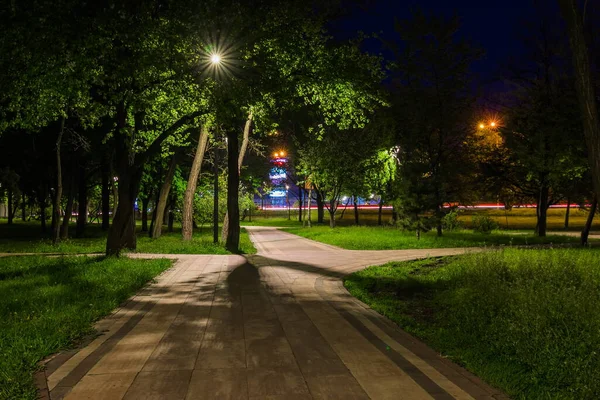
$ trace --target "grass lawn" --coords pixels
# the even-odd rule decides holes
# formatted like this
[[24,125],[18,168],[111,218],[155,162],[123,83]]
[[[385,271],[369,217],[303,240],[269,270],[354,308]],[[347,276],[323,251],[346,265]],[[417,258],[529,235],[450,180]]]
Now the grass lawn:
[[434,231],[422,234],[421,239],[417,240],[414,232],[388,227],[373,227],[357,226],[337,227],[333,230],[327,226],[314,226],[310,228],[287,228],[288,232],[346,249],[355,250],[380,250],[434,248],[463,247],[506,245],[525,245],[550,243],[554,244],[563,243],[578,243],[580,238],[563,236],[548,236],[544,238],[537,237],[529,233],[496,231],[490,234],[483,234],[465,230],[444,233],[443,237],[437,237]]
[[[53,246],[48,236],[41,233],[38,223],[15,223],[12,227],[4,224],[0,225],[0,253],[48,253],[75,254],[104,253],[106,244],[106,232],[102,231],[99,225],[88,225],[85,238],[74,238],[62,241],[58,245]],[[181,229],[177,228],[171,234],[165,231],[159,239],[150,239],[145,232],[138,232],[136,252],[170,254],[229,254],[222,244],[213,244],[212,232],[210,227],[194,231],[193,241],[185,242],[181,241]],[[240,240],[240,248],[243,253],[253,254],[257,251],[252,244],[246,231],[242,229]],[[70,233],[75,233],[73,228]]]
[[55,352],[70,346],[83,336],[92,332],[92,323],[109,313],[149,281],[172,264],[169,260],[157,260],[111,259],[80,257],[60,257],[25,256],[0,258],[0,379],[0,399],[36,399],[37,395],[32,376],[40,360]]
[[444,355],[458,362],[491,384],[505,390],[511,397],[525,399],[600,399],[600,312],[600,249],[507,249],[469,255],[389,264],[367,268],[348,277],[344,284],[352,294],[411,333],[422,339]]

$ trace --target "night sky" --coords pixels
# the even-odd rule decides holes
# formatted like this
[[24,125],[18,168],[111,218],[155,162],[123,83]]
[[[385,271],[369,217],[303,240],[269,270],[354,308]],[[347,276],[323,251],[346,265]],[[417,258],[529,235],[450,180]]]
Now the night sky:
[[[332,34],[339,39],[354,37],[358,29],[368,33],[381,33],[384,38],[393,38],[393,26],[394,16],[400,19],[410,18],[410,9],[418,7],[426,11],[449,16],[458,15],[461,21],[460,35],[468,37],[472,42],[485,50],[485,57],[474,65],[473,70],[479,75],[481,84],[492,85],[499,69],[509,57],[518,58],[523,51],[520,38],[524,35],[523,31],[534,12],[533,0],[478,0],[423,0],[419,1],[383,0],[374,0],[367,9],[355,9],[332,26]],[[385,54],[380,47],[379,42],[374,40],[366,44],[368,52]],[[553,1],[545,0],[553,5]]]

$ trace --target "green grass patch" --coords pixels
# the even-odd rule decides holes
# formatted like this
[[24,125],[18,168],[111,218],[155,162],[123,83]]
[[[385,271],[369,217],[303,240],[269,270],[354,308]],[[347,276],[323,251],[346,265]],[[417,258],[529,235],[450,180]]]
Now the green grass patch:
[[345,280],[345,285],[352,294],[414,335],[419,337],[446,356],[458,362],[491,384],[502,389],[514,398],[527,399],[595,399],[600,397],[600,312],[600,249],[506,249],[462,256],[387,264],[368,268],[351,275]]
[[489,234],[475,233],[471,231],[464,230],[444,233],[443,237],[438,237],[434,231],[424,233],[418,241],[414,232],[390,227],[370,227],[360,226],[338,227],[332,229],[327,226],[314,226],[310,228],[290,228],[285,231],[311,239],[350,250],[381,250],[404,249],[440,248],[463,247],[478,247],[483,246],[552,244],[579,243],[579,238],[553,235],[545,237],[538,237],[533,234],[498,231]]
[[[41,234],[38,224],[20,223],[12,226],[0,225],[0,253],[44,253],[67,254],[81,254],[104,253],[106,246],[106,232],[102,231],[98,225],[89,225],[86,230],[86,237],[63,240],[54,246],[47,234]],[[181,238],[181,229],[177,228],[171,233],[165,231],[159,239],[150,239],[145,232],[137,232],[137,247],[136,252],[161,254],[230,254],[222,244],[214,244],[211,227],[200,230],[195,230],[192,241],[184,242]],[[253,254],[257,251],[252,244],[246,231],[242,229],[240,237],[240,249],[242,253]]]
[[92,323],[108,314],[149,281],[171,265],[171,261],[158,259],[152,260],[118,259],[114,258],[60,257],[25,256],[0,258],[0,346],[0,399],[36,399],[37,395],[32,376],[37,367],[38,362],[49,355],[72,345],[84,336],[93,332]]

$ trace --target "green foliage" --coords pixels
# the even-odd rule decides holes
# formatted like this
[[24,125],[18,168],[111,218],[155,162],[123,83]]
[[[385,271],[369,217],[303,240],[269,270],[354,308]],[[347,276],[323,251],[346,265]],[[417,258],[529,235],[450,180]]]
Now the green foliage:
[[34,257],[6,257],[0,264],[0,290],[3,294],[0,302],[0,399],[37,399],[37,390],[33,381],[33,373],[37,370],[39,361],[53,353],[73,345],[78,339],[93,332],[92,323],[109,313],[146,283],[171,265],[169,260],[104,259],[81,257],[62,258]]
[[414,262],[394,263],[369,268],[351,275],[344,283],[351,293],[377,311],[392,319],[404,329],[426,341],[445,356],[457,361],[488,382],[506,391],[513,399],[594,399],[600,394],[600,381],[596,378],[600,366],[600,318],[597,312],[600,302],[597,289],[600,284],[600,271],[593,267],[600,264],[600,252],[594,249],[508,250],[438,260],[432,259]]
[[459,219],[461,212],[458,208],[456,208],[447,213],[442,219],[442,223],[443,227],[446,231],[453,231],[461,229],[464,227],[462,223]]
[[494,219],[487,215],[474,215],[472,218],[472,226],[474,231],[480,233],[486,234],[490,234],[494,230],[498,229],[499,227],[498,223]]

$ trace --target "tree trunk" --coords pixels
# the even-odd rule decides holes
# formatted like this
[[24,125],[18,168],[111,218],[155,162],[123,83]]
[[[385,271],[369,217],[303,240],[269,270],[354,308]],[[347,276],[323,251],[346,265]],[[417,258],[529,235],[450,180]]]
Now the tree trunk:
[[542,185],[542,187],[540,190],[540,197],[538,203],[538,209],[537,216],[538,214],[537,232],[538,236],[542,237],[546,237],[547,227],[547,212],[549,205],[548,203],[549,189],[547,185]]
[[140,166],[136,165],[133,153],[131,140],[126,131],[127,127],[127,119],[128,111],[124,102],[117,105],[116,118],[117,125],[114,136],[115,148],[115,157],[117,165],[118,179],[118,202],[111,226],[108,233],[106,249],[106,256],[119,256],[123,249],[136,249],[136,244],[134,210],[135,201],[138,193],[142,175],[142,170]]
[[110,191],[109,186],[111,177],[110,174],[110,165],[108,161],[104,160],[102,164],[101,175],[101,201],[102,223],[102,230],[107,231],[110,225]]
[[439,237],[443,236],[442,217],[442,206],[438,205],[436,207],[436,215],[437,223],[436,228],[437,236]]
[[232,252],[239,252],[240,231],[239,210],[239,205],[238,201],[239,195],[239,175],[238,152],[238,137],[235,131],[228,132],[228,140],[227,144],[228,150],[228,159],[227,200],[228,226],[226,240],[226,249]]
[[570,199],[567,199],[567,205],[566,212],[565,216],[564,225],[565,230],[569,228],[570,209]]
[[154,210],[153,220],[153,224],[150,237],[155,238],[155,239],[160,237],[162,232],[162,227],[164,219],[166,206],[168,201],[174,175],[177,163],[177,156],[175,153],[171,158],[165,179],[161,187],[157,203]]
[[324,200],[320,191],[318,189],[316,192],[317,212],[317,222],[319,223],[323,223],[324,221]]
[[[249,137],[252,120],[252,113],[250,113],[245,124],[243,134],[243,138],[241,148],[238,155],[237,165],[238,175],[238,183],[239,181],[239,177],[241,174],[241,169],[249,141]],[[221,235],[222,235],[222,240],[226,242],[229,230],[229,206],[224,218],[223,227]],[[237,141],[237,135],[236,137],[236,143]]]
[[558,2],[563,16],[566,21],[571,47],[575,74],[576,88],[581,111],[588,156],[591,168],[591,174],[593,179],[596,198],[600,197],[600,125],[594,80],[584,28],[584,22],[578,7],[579,2],[571,0],[559,0]]
[[134,211],[135,201],[139,188],[141,173],[137,171],[128,171],[119,174],[118,197],[118,206],[109,230],[107,241],[106,255],[110,256],[114,255],[118,257],[123,249],[130,249],[134,250],[136,246],[135,226]]
[[584,246],[588,244],[589,233],[590,233],[593,221],[593,219],[597,210],[598,204],[598,198],[599,197],[595,196],[594,197],[585,226],[581,234],[581,242],[582,246]]
[[168,232],[171,233],[173,232],[174,224],[174,212],[175,204],[176,200],[172,192],[171,194],[172,198],[171,199],[169,207],[168,217],[167,226]]
[[396,207],[394,205],[392,208],[392,224],[395,226],[397,224],[398,220],[398,212]]
[[238,157],[238,173],[241,174],[241,169],[243,162],[247,149],[249,141],[249,137],[253,118],[252,112],[250,112],[248,116],[244,127],[243,136],[242,142]]
[[47,229],[46,220],[47,216],[46,215],[46,210],[47,206],[46,201],[46,197],[41,200],[38,198],[40,209],[40,215],[41,229],[43,233],[46,233]]
[[359,225],[359,216],[357,200],[357,196],[355,195],[353,195],[353,201],[354,215],[355,225]]
[[298,221],[301,222],[302,222],[303,204],[303,191],[301,187],[299,185],[298,188],[298,202],[299,206],[298,211]]
[[86,172],[84,168],[80,168],[78,188],[78,215],[76,225],[76,237],[81,238],[84,236],[87,223],[88,211],[88,202],[87,183],[87,179]]
[[26,220],[26,196],[24,192],[22,193],[21,208],[21,217],[23,222],[27,221]]
[[308,227],[310,228],[312,224],[311,212],[312,208],[311,206],[312,204],[312,188],[309,188],[308,199],[308,206],[307,204],[308,210]]
[[335,217],[335,210],[331,208],[328,209],[330,218],[329,219],[330,224],[330,228],[335,228],[336,224]]
[[148,232],[148,209],[150,198],[152,194],[150,192],[147,196],[142,199],[142,211],[141,215],[142,225],[141,231],[144,232]]
[[72,215],[73,206],[75,189],[74,177],[72,175],[69,185],[69,189],[66,208],[65,207],[65,212],[60,230],[60,239],[67,239],[69,235],[68,230],[69,232],[69,225]]
[[378,225],[381,226],[382,224],[382,214],[383,200],[384,199],[380,198],[378,210]]
[[12,190],[10,187],[7,192],[7,209],[8,225],[12,225],[13,223],[13,196]]
[[112,213],[113,221],[118,207],[119,197],[119,186],[118,182],[114,180],[114,177],[112,180],[113,206]]
[[60,239],[59,223],[60,219],[60,204],[62,197],[62,179],[61,156],[61,147],[65,124],[65,117],[63,116],[61,120],[61,123],[56,143],[56,168],[57,166],[56,174],[56,190],[54,198],[53,211],[53,220],[54,222],[53,226],[52,243],[57,244]]
[[208,129],[206,125],[203,125],[200,130],[200,134],[196,151],[193,161],[185,192],[183,205],[182,228],[183,241],[188,241],[192,239],[193,229],[193,221],[194,199],[198,180],[208,140]]
[[218,154],[219,150],[217,146],[215,146],[214,151],[213,181],[213,242],[218,244],[219,240],[219,184],[218,161]]

